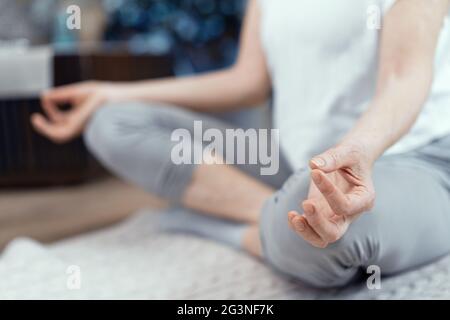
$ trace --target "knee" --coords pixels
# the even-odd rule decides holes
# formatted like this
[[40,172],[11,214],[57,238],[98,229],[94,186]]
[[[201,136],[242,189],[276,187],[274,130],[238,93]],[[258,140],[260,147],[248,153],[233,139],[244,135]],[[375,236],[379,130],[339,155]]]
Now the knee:
[[373,263],[370,262],[376,260],[378,249],[376,243],[361,232],[350,232],[348,235],[329,246],[325,248],[318,248],[314,247],[296,235],[295,245],[278,245],[278,252],[275,257],[271,256],[271,261],[277,269],[284,273],[294,277],[306,284],[318,288],[333,288],[345,286],[352,282],[358,275],[363,268]]
[[117,104],[108,104],[101,107],[93,114],[86,127],[84,133],[84,141],[90,151],[99,158],[104,161],[109,162],[117,157],[127,153],[127,147],[132,146],[133,141],[140,138],[138,133],[151,125],[157,121],[152,121],[157,110],[154,110],[148,106],[141,104],[136,103],[127,105]]
[[321,265],[316,272],[312,274],[308,281],[317,287],[338,287],[346,285],[350,283],[368,266],[377,262],[380,254],[380,239],[373,233],[369,232],[367,226],[362,227],[356,223],[347,232],[343,237],[336,242],[323,249],[318,248],[314,248],[310,254],[309,258],[314,260]]
[[100,108],[93,114],[86,127],[84,133],[84,140],[88,148],[95,154],[103,153],[110,150],[115,146],[114,141],[117,134],[117,121],[120,117],[122,107],[118,105],[105,105]]
[[287,213],[291,210],[298,210],[299,203],[307,196],[309,185],[309,175],[307,171],[298,173],[288,180],[287,184],[270,199],[266,203],[261,216],[261,238],[264,256],[274,268],[307,284],[314,287],[324,288],[339,287],[347,284],[353,280],[361,268],[369,264],[376,259],[379,249],[376,232],[368,232],[375,216],[362,217],[351,226],[343,238],[323,249],[314,247],[288,227]]

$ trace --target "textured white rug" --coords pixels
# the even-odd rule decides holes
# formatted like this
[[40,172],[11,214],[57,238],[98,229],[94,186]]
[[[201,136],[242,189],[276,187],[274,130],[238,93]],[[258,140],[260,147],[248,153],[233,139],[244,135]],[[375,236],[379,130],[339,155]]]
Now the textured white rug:
[[364,284],[354,286],[341,290],[318,290],[309,288],[297,282],[274,273],[262,263],[244,254],[209,241],[190,236],[169,234],[158,232],[155,227],[158,213],[142,211],[130,219],[114,227],[57,243],[47,247],[28,239],[17,239],[10,244],[0,258],[0,299],[7,299],[392,299],[450,299],[450,256],[420,269],[393,278],[382,278],[382,290],[368,290]]

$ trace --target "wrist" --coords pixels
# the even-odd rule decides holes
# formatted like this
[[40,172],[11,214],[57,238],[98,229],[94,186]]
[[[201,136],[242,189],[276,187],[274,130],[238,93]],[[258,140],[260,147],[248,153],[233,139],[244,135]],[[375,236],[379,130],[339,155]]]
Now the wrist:
[[126,83],[103,82],[97,91],[103,103],[117,103],[122,102],[131,101],[136,99],[134,90],[132,84]]
[[361,118],[354,127],[344,138],[340,144],[345,145],[353,146],[366,154],[369,161],[373,163],[395,142],[392,132],[392,126],[387,124],[391,123],[384,114],[380,113],[373,105]]
[[354,155],[354,159],[359,159],[359,162],[365,163],[370,167],[372,167],[375,161],[380,157],[382,153],[381,149],[375,142],[375,141],[367,136],[361,135],[356,135],[350,134],[345,138],[338,144],[337,148],[341,148]]

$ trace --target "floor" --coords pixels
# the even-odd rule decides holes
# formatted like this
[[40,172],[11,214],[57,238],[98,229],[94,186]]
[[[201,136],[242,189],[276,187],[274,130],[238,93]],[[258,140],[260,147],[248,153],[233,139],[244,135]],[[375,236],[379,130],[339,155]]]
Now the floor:
[[274,299],[450,299],[450,256],[428,265],[391,277],[382,277],[375,291],[365,284],[370,275],[364,276],[358,283],[342,289],[324,290],[314,289],[278,274],[261,261],[239,251],[208,240],[185,234],[163,232],[158,226],[159,219],[165,210],[140,210],[135,215],[113,226],[47,245],[23,238],[12,242],[4,251],[0,259],[0,299],[220,299],[227,300],[234,299],[249,300]]
[[17,190],[0,190],[0,250],[13,239],[19,237],[29,237],[41,242],[48,243],[90,231],[102,228],[122,220],[140,208],[144,207],[161,208],[165,206],[164,202],[135,187],[111,177],[105,177],[93,182],[72,186]]
[[[85,299],[166,299],[170,298],[193,299],[435,299],[450,299],[450,257],[398,276],[383,278],[381,290],[368,290],[364,282],[343,290],[331,291],[318,291],[276,274],[263,263],[239,252],[206,240],[186,235],[161,233],[155,227],[160,209],[166,207],[163,202],[136,188],[112,178],[107,178],[90,183],[70,187],[0,192],[0,243],[2,247],[16,237],[27,237],[38,241],[19,239],[12,242],[2,254],[0,263],[0,299],[44,299],[48,298]],[[83,274],[82,290],[73,290],[67,287],[68,267],[78,266]],[[154,209],[142,211],[138,208],[149,207]]]

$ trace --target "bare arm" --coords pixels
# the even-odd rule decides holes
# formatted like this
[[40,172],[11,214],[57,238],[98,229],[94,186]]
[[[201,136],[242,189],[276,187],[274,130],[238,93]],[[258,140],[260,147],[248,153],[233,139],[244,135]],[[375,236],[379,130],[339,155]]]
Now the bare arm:
[[[143,101],[158,102],[180,106],[199,111],[218,112],[252,106],[265,100],[271,91],[271,83],[260,41],[259,30],[260,11],[256,0],[250,0],[241,38],[240,50],[237,62],[228,69],[207,74],[181,78],[176,78],[128,83],[88,82],[66,86],[50,90],[42,95],[42,104],[47,117],[37,113],[32,116],[32,124],[37,131],[58,143],[63,143],[81,134],[87,121],[96,109],[109,102]],[[69,103],[73,106],[69,112],[63,112],[59,109],[59,105]]]
[[260,14],[257,1],[251,0],[249,5],[241,38],[239,56],[235,65],[226,70],[197,76],[176,79],[158,80],[126,85],[126,95],[130,98],[151,101],[157,101],[182,106],[200,111],[207,111],[214,112],[252,106],[265,100],[269,94],[271,85],[262,48],[260,43],[259,26]]
[[433,66],[437,43],[441,28],[449,7],[449,0],[398,0],[387,15],[384,22],[381,45],[379,73],[376,94],[369,108],[345,140],[352,141],[357,141],[368,146],[369,157],[373,162],[388,148],[396,142],[408,132],[415,122],[428,96],[433,77]]
[[290,225],[297,233],[315,246],[324,247],[342,237],[349,225],[363,213],[371,209],[374,203],[375,195],[372,179],[372,166],[379,157],[410,130],[420,113],[429,93],[433,77],[433,67],[436,48],[442,24],[449,8],[449,0],[398,0],[385,17],[381,41],[378,80],[376,93],[368,109],[349,133],[337,146],[311,160],[312,182],[309,197],[302,205],[305,214],[300,216],[292,212],[289,216]]

